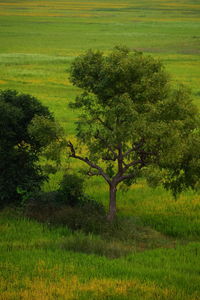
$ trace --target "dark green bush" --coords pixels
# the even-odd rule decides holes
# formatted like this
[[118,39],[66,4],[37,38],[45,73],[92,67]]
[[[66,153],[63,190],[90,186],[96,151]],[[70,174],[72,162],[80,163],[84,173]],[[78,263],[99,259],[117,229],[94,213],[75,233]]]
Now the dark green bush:
[[81,202],[82,202],[85,196],[84,193],[84,181],[82,178],[75,174],[68,174],[64,175],[63,179],[60,184],[60,189],[59,187],[57,198],[57,202],[63,205],[68,205],[72,206],[72,207],[77,205]]

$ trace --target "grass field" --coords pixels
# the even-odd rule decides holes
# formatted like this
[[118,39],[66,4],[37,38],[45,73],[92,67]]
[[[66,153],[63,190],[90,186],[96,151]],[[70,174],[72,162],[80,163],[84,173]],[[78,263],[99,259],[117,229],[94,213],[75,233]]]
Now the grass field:
[[[35,1],[5,0],[0,2],[0,89],[9,88],[32,94],[49,107],[64,128],[67,135],[73,136],[75,128],[74,123],[78,116],[67,107],[68,102],[75,97],[79,91],[71,85],[68,79],[70,64],[75,57],[89,48],[98,49],[108,52],[116,45],[122,44],[162,59],[171,75],[172,84],[182,82],[192,89],[194,101],[200,109],[200,87],[199,83],[200,73],[200,5],[199,1],[181,0],[177,1],[169,0],[129,0],[67,1],[61,0]],[[63,228],[50,230],[42,225],[2,213],[0,218],[1,242],[0,269],[2,273],[0,283],[0,299],[137,299],[200,299],[200,242],[200,196],[190,191],[182,194],[176,202],[169,193],[160,188],[154,190],[146,186],[145,182],[140,181],[127,192],[119,191],[118,204],[120,215],[129,217],[136,216],[144,226],[150,226],[163,234],[172,236],[178,243],[174,249],[157,249],[134,253],[124,257],[112,260],[97,255],[77,253],[63,249],[63,243],[68,243],[75,238],[72,233]],[[107,206],[107,188],[101,180],[96,179],[87,181],[87,192]],[[48,191],[56,188],[68,164],[66,161],[59,172],[43,188]]]
[[53,1],[22,1],[8,0],[0,2],[0,62],[1,66],[0,75],[1,88],[11,87],[37,96],[43,103],[48,105],[65,127],[68,134],[73,133],[73,126],[74,114],[66,108],[67,101],[75,96],[76,90],[69,84],[67,71],[73,58],[87,49],[91,48],[108,51],[117,44],[124,44],[134,49],[141,50],[145,53],[150,53],[163,60],[172,77],[173,81],[182,81],[192,89],[195,101],[200,107],[200,92],[198,82],[200,70],[200,61],[198,56],[200,52],[199,18],[200,4],[196,1],[163,1],[148,0],[134,1],[126,0],[122,4],[122,0],[114,1],[61,1],[57,0]]
[[[115,299],[119,300],[128,299],[132,300],[147,299],[163,299],[198,300],[200,295],[199,274],[200,244],[196,242],[183,246],[178,245],[174,248],[168,249],[163,248],[141,252],[134,252],[125,257],[111,260],[103,256],[95,255],[89,255],[79,252],[67,251],[67,246],[76,238],[67,229],[61,228],[51,230],[36,223],[10,216],[5,214],[1,216],[0,222],[1,234],[0,238],[1,250],[1,255],[0,270],[1,274],[0,289],[0,299],[73,299]],[[76,241],[78,249],[80,241],[80,237]],[[91,236],[86,238],[91,240]]]

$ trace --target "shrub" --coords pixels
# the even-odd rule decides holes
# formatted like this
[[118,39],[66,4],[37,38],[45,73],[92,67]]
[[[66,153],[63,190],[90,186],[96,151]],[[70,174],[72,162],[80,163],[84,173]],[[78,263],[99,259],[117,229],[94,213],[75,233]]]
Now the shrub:
[[67,205],[74,206],[78,205],[84,198],[84,180],[80,177],[75,174],[68,174],[64,175],[63,179],[60,184],[60,189],[59,187],[57,198],[57,202],[63,205]]

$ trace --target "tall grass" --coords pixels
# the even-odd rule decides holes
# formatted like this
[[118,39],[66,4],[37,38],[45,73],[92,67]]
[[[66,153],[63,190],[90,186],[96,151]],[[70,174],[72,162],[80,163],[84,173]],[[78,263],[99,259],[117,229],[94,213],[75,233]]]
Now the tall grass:
[[[199,243],[191,243],[186,246],[177,246],[173,249],[160,249],[142,252],[134,252],[125,257],[112,260],[98,255],[103,243],[99,238],[81,234],[71,235],[70,231],[65,228],[50,229],[35,222],[17,218],[4,212],[1,216],[0,223],[1,232],[0,241],[1,252],[0,259],[0,299],[89,299],[133,299],[199,299],[200,294],[199,283],[199,273],[200,247]],[[104,251],[109,251],[108,244],[104,244]],[[93,255],[83,254],[90,253],[92,247],[95,251]]]

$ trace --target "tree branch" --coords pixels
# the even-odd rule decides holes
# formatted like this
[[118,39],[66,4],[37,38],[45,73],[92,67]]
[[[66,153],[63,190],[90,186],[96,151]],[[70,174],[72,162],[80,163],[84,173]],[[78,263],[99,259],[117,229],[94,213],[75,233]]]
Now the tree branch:
[[122,175],[124,171],[123,164],[123,157],[122,150],[122,146],[123,145],[119,144],[118,149],[118,174],[121,175]]
[[134,151],[135,151],[135,147],[132,147],[132,148],[128,150],[128,151],[123,154],[123,158],[124,158]]
[[100,174],[94,174],[97,175],[101,175],[109,184],[111,183],[111,179],[110,178],[103,170],[103,169],[94,163],[92,162],[86,157],[85,158],[78,155],[77,155],[73,145],[70,140],[67,145],[70,149],[71,153],[70,157],[78,159],[84,162],[90,166],[92,168],[98,170],[98,173]]
[[[119,176],[117,176],[116,179],[115,178],[117,184],[118,184],[123,181],[127,179],[129,179],[134,178],[135,174],[134,174],[128,173],[130,174],[126,174]],[[140,161],[140,164],[139,169],[142,169],[146,164],[144,162]],[[131,162],[131,166],[135,165],[139,163],[139,161],[136,162],[136,161],[132,163]]]
[[87,173],[88,176],[97,176],[101,175],[99,171],[93,172],[95,171],[90,170],[92,169],[90,168]]
[[116,161],[117,157],[113,157],[109,156],[109,154],[104,155],[106,156],[102,156],[102,159],[106,161]]
[[145,162],[141,160],[138,160],[134,161],[130,162],[132,163],[126,164],[123,162],[125,166],[123,169],[123,173],[124,173],[131,167],[138,165],[138,164],[143,165],[144,163]]
[[127,174],[123,175],[116,179],[116,183],[118,184],[123,181],[127,179],[129,179],[134,178],[135,174]]
[[136,153],[140,148],[141,147],[142,147],[144,143],[144,139],[141,139],[141,141],[137,143],[132,144],[132,148],[128,150],[128,151],[123,154],[123,158],[124,158],[130,154],[131,153],[135,151]]

